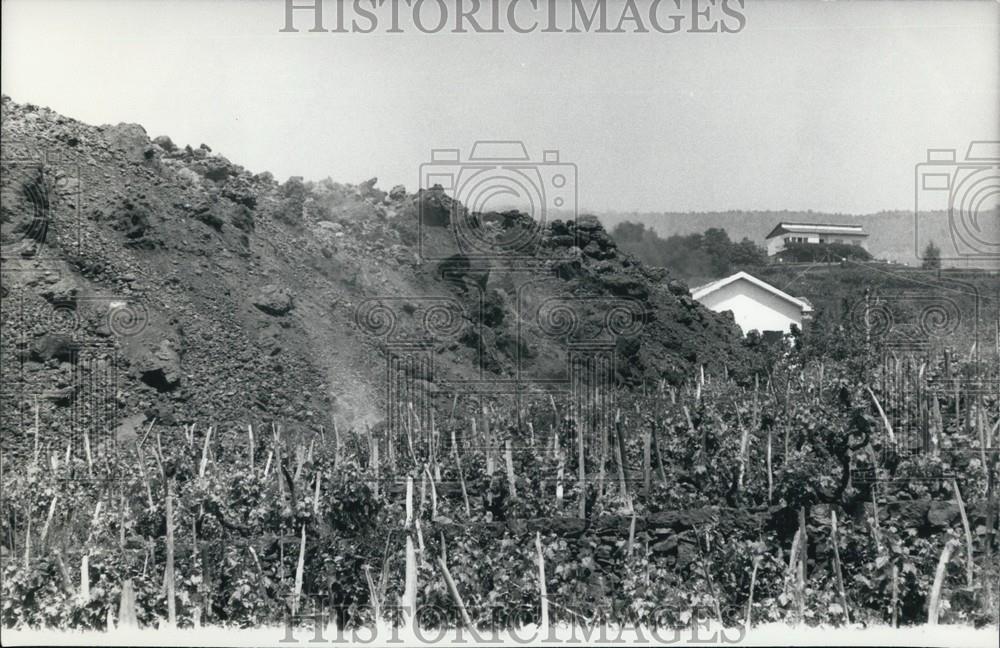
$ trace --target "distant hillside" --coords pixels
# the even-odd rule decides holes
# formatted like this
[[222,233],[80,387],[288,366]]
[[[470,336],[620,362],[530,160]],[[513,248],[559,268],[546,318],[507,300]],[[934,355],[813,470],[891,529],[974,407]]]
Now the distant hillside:
[[[607,228],[611,229],[620,222],[631,221],[644,224],[654,229],[661,237],[699,233],[711,228],[724,228],[732,241],[738,241],[745,237],[759,244],[763,244],[766,236],[779,221],[857,224],[863,226],[869,235],[869,248],[873,257],[916,266],[920,264],[915,248],[915,219],[913,211],[889,211],[872,214],[859,215],[805,211],[727,211],[723,212],[609,212],[601,214],[600,218]],[[944,256],[955,256],[948,216],[945,211],[922,213],[920,221],[922,243],[932,239],[944,252]],[[1000,267],[999,261],[985,262],[981,259],[971,259],[967,262],[945,261],[945,267]],[[1000,231],[1000,219],[981,224],[988,233],[988,241],[998,241],[996,234]]]

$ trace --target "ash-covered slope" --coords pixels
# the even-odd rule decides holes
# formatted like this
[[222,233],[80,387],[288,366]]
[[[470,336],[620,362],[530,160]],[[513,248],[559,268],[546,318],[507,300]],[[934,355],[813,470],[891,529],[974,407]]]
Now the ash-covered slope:
[[[33,426],[37,403],[43,445],[78,427],[115,428],[123,438],[153,419],[170,428],[192,423],[235,429],[270,419],[292,428],[380,420],[386,384],[386,357],[412,342],[434,366],[413,375],[440,384],[486,384],[492,381],[550,385],[566,379],[568,351],[610,344],[615,350],[614,383],[630,385],[657,379],[680,380],[701,363],[739,365],[739,330],[727,319],[693,304],[684,286],[622,254],[599,224],[552,222],[537,231],[528,248],[511,249],[510,241],[536,225],[520,213],[473,215],[474,236],[498,247],[494,258],[473,258],[448,226],[460,208],[438,189],[409,194],[400,186],[384,193],[373,180],[354,185],[292,179],[279,185],[269,173],[254,174],[206,147],[179,147],[166,137],[149,138],[139,125],[93,126],[2,98],[3,439],[17,439]],[[629,320],[636,304],[642,308],[639,320]]]

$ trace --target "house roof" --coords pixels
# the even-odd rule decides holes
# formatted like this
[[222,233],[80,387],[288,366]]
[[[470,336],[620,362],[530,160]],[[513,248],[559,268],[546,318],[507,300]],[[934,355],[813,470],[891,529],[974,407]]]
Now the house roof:
[[693,289],[691,293],[693,299],[699,300],[703,297],[735,282],[742,280],[746,281],[784,300],[796,305],[804,312],[813,312],[812,305],[806,300],[794,297],[784,292],[770,284],[745,272],[741,271],[730,276]]
[[775,227],[765,238],[769,239],[784,233],[803,233],[836,234],[867,237],[869,235],[863,231],[863,227],[859,225],[825,224],[807,223],[799,223],[779,222]]

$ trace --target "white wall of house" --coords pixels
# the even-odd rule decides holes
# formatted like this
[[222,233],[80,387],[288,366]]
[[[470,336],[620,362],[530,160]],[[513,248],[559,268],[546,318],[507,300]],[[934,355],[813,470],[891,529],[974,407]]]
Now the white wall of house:
[[770,257],[785,249],[785,235],[780,235],[767,240],[767,252]]
[[742,278],[698,299],[703,305],[716,312],[729,310],[733,312],[736,322],[745,334],[751,330],[766,331],[790,331],[790,326],[794,323],[801,329],[803,313],[800,307]]

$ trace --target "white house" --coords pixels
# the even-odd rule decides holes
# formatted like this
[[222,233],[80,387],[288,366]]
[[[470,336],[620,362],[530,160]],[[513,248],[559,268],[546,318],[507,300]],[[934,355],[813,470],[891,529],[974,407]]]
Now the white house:
[[808,319],[813,310],[807,301],[792,296],[767,283],[745,272],[739,272],[730,276],[691,290],[692,297],[715,312],[732,311],[736,322],[745,334],[752,330],[789,332],[793,323],[801,329],[804,318]]
[[784,250],[789,243],[809,243],[813,244],[838,243],[858,245],[867,250],[867,235],[860,225],[815,224],[779,222],[766,237],[767,255],[772,256]]

